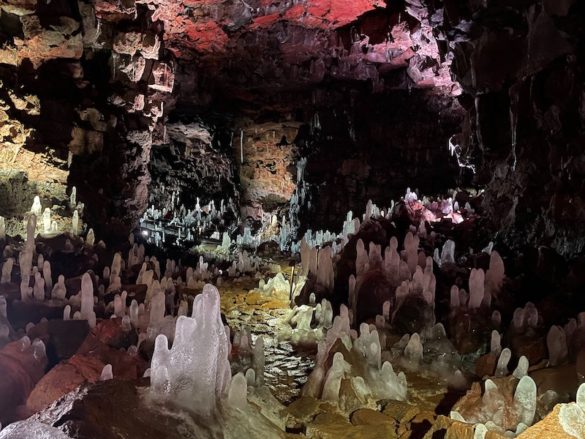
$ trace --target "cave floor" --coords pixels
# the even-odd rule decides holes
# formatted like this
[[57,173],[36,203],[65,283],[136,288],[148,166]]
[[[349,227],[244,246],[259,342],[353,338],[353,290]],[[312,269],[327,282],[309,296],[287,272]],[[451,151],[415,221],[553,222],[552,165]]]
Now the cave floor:
[[[421,437],[447,426],[450,422],[445,420],[455,402],[461,397],[463,393],[451,391],[445,382],[423,372],[412,372],[398,368],[406,374],[408,382],[408,397],[406,402],[392,401],[392,405],[382,401],[377,405],[365,404],[357,410],[353,401],[354,410],[342,410],[329,404],[319,404],[312,398],[301,395],[301,391],[315,364],[316,346],[297,346],[279,337],[278,328],[292,311],[288,301],[273,297],[265,296],[255,290],[259,280],[251,276],[226,280],[219,288],[221,299],[221,308],[232,331],[249,330],[253,340],[262,335],[265,345],[265,383],[274,397],[287,408],[282,415],[288,417],[289,432],[295,431],[295,427],[311,432],[312,437],[334,438],[343,437],[389,437],[412,438]],[[291,272],[287,257],[281,257],[271,264],[273,272],[278,266],[289,281]],[[232,373],[239,372],[238,362],[232,364]],[[387,425],[379,426],[379,422],[393,424],[390,430]],[[469,433],[462,429],[461,434]],[[289,437],[298,437],[295,433]]]

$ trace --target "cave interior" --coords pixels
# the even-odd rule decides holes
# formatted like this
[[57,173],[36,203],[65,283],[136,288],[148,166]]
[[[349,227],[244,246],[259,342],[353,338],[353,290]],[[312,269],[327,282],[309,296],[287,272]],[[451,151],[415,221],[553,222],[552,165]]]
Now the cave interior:
[[0,439],[310,438],[485,439],[585,438],[585,1],[576,0],[0,0]]

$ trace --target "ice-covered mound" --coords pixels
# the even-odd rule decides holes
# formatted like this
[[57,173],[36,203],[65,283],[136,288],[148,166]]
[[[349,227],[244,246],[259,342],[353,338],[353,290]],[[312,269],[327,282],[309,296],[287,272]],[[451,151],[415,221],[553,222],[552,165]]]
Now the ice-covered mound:
[[[291,284],[284,276],[282,272],[280,272],[265,282],[263,278],[259,282],[259,286],[254,291],[260,292],[263,296],[273,297],[282,300],[289,300],[291,295]],[[299,294],[303,287],[306,279],[307,278],[301,276],[296,278],[292,288],[293,289],[292,294],[293,297]]]
[[310,298],[308,305],[295,306],[284,319],[284,321],[278,327],[279,331],[277,336],[282,340],[290,340],[293,344],[308,345],[313,345],[324,339],[327,331],[332,326],[333,316],[333,310],[330,302],[324,299],[320,303],[316,304],[314,294]]
[[309,377],[307,383],[303,389],[303,395],[337,403],[343,405],[345,409],[350,409],[356,400],[365,405],[368,401],[384,399],[405,400],[407,392],[406,376],[402,373],[395,373],[390,362],[386,361],[382,362],[382,354],[380,338],[376,329],[370,331],[369,326],[365,324],[360,327],[360,335],[350,329],[348,312],[347,308],[343,307],[340,316],[335,317],[333,325],[327,332],[326,338],[319,343],[315,368]]
[[69,439],[69,436],[57,428],[51,426],[37,421],[20,421],[10,425],[0,432],[0,439],[7,439]]
[[533,379],[526,375],[519,380],[513,376],[502,378],[487,379],[484,384],[483,393],[479,383],[474,383],[470,391],[452,408],[451,417],[455,420],[475,424],[483,424],[487,430],[492,430],[501,433],[508,432],[518,434],[522,432],[535,421],[535,417],[537,406],[537,388]]

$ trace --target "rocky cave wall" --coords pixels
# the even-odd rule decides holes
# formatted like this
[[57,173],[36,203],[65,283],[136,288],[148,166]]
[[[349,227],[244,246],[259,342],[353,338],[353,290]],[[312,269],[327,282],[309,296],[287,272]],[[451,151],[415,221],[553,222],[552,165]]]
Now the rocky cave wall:
[[516,248],[528,245],[547,245],[566,256],[574,256],[583,252],[585,245],[585,188],[584,184],[585,160],[585,4],[572,0],[517,1],[501,2],[449,1],[431,3],[421,14],[439,14],[444,18],[435,28],[444,35],[445,44],[453,55],[452,73],[464,90],[462,101],[467,111],[463,132],[455,141],[462,163],[476,168],[476,183],[486,185],[484,207],[500,236],[500,241]]
[[[85,204],[84,218],[102,236],[125,234],[134,227],[139,216],[146,207],[149,178],[148,167],[151,146],[161,127],[156,125],[163,112],[164,100],[172,89],[172,66],[162,61],[160,30],[152,21],[146,7],[136,6],[119,11],[105,3],[63,1],[53,3],[10,1],[0,5],[1,73],[6,95],[21,95],[24,105],[11,98],[13,105],[4,105],[3,130],[2,155],[14,154],[12,159],[2,162],[9,171],[21,169],[28,184],[26,193],[19,195],[29,203],[38,192],[45,207],[64,201],[73,186],[77,188],[78,199]],[[23,204],[11,213],[21,215],[30,207]]]

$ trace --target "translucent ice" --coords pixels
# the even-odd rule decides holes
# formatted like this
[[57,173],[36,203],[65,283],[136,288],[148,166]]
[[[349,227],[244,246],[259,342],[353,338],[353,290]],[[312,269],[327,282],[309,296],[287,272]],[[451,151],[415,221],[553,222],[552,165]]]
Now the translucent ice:
[[80,231],[80,226],[79,221],[80,223],[79,216],[79,212],[76,210],[74,210],[72,218],[72,222],[71,233],[74,235],[78,235]]
[[511,358],[511,352],[509,348],[502,349],[502,351],[498,359],[495,375],[498,377],[500,377],[508,375],[508,364]]
[[31,208],[30,213],[34,214],[36,217],[40,217],[42,212],[42,207],[41,202],[39,196],[35,196],[33,202],[33,204]]
[[51,209],[49,208],[45,208],[45,209],[42,216],[43,226],[43,232],[48,234],[51,230]]
[[228,403],[231,407],[241,409],[245,409],[247,406],[247,382],[246,378],[244,374],[240,372],[234,376],[231,380],[228,393]]
[[369,258],[367,253],[365,249],[364,243],[362,239],[358,239],[356,246],[356,275],[359,276],[364,273],[369,262]]
[[414,333],[410,338],[404,350],[404,356],[406,361],[405,365],[412,370],[417,370],[423,357],[423,346],[420,337],[418,333]]
[[50,262],[48,261],[44,261],[42,265],[42,270],[43,276],[45,283],[45,287],[47,291],[51,291],[53,286],[51,267]]
[[64,309],[63,316],[63,320],[65,320],[66,321],[71,319],[71,307],[70,305],[66,305]]
[[523,423],[526,425],[532,425],[535,416],[537,399],[537,391],[535,382],[529,376],[525,376],[520,379],[514,394],[514,401],[518,411],[519,422]]
[[113,379],[113,373],[111,364],[106,364],[102,370],[100,377],[100,381],[105,381]]
[[577,391],[576,399],[576,403],[561,404],[559,412],[559,421],[564,431],[573,437],[580,438],[585,437],[585,424],[582,419],[585,419],[585,384],[581,384]]
[[35,275],[35,282],[33,290],[33,293],[35,300],[39,301],[43,301],[44,300],[45,292],[45,282],[40,273],[38,271]]
[[501,336],[499,332],[495,330],[493,330],[491,334],[490,351],[496,355],[500,354],[502,349],[501,344]]
[[546,338],[547,346],[549,354],[549,361],[550,365],[555,366],[561,364],[567,358],[568,352],[566,336],[563,328],[555,325],[550,328]]
[[349,372],[351,368],[350,364],[346,362],[342,353],[338,352],[333,355],[333,362],[325,377],[322,399],[330,401],[337,401],[339,397],[339,392],[341,384],[341,381],[345,374]]
[[63,300],[64,300],[66,296],[66,292],[65,279],[63,275],[59,275],[57,283],[54,285],[52,290],[51,297],[52,299]]
[[489,293],[493,296],[497,295],[502,285],[504,279],[505,273],[504,263],[501,257],[497,251],[493,251],[490,256],[489,268],[486,273],[485,278],[486,288]]
[[469,283],[469,289],[470,293],[468,307],[471,309],[475,309],[480,307],[484,298],[485,280],[485,275],[483,269],[472,269],[470,274]]
[[156,338],[151,370],[151,394],[154,398],[168,399],[203,416],[211,415],[214,411],[218,401],[227,391],[231,378],[230,365],[228,359],[228,341],[220,315],[219,294],[214,286],[207,284],[200,295],[194,299],[192,318],[182,316],[177,319],[174,344],[169,351],[166,336],[160,335]]
[[262,336],[259,336],[256,340],[254,346],[252,354],[253,354],[253,366],[256,378],[256,383],[260,385],[264,384],[265,353],[264,355],[264,340]]
[[443,266],[445,264],[455,264],[455,242],[451,240],[447,240],[444,244],[441,251],[440,261],[439,266]]
[[518,362],[518,364],[516,368],[513,373],[513,376],[518,379],[520,379],[525,376],[526,376],[528,372],[529,364],[528,360],[525,356],[521,356]]
[[92,228],[90,228],[86,236],[86,237],[85,241],[86,245],[90,246],[90,247],[94,245],[95,241],[95,236],[94,232]]
[[90,327],[95,327],[96,321],[96,315],[94,311],[94,303],[93,286],[93,282],[89,273],[85,273],[82,277],[81,286],[81,308],[80,313],[81,319],[87,320]]
[[27,421],[20,421],[9,425],[0,432],[0,439],[18,439],[22,438],[39,439],[68,439],[71,437],[64,433],[59,429],[37,421],[25,420]]
[[2,266],[2,273],[0,281],[1,284],[9,283],[11,280],[11,274],[13,269],[14,263],[14,258],[8,258],[4,263]]

